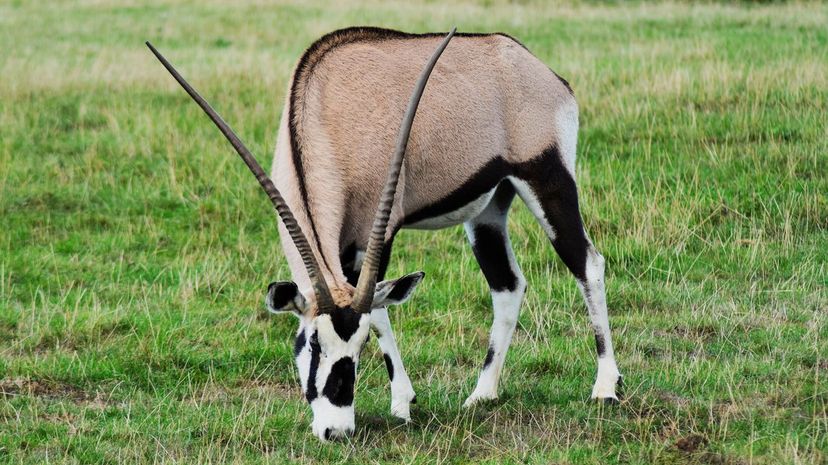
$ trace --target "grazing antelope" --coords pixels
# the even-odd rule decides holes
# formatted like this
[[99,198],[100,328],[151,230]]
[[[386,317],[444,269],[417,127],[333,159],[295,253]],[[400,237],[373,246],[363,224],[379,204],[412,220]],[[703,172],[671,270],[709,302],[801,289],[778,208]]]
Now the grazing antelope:
[[[507,228],[507,212],[517,193],[544,228],[555,250],[578,281],[592,321],[598,353],[598,373],[591,397],[614,401],[620,378],[611,343],[604,287],[604,260],[591,243],[581,223],[574,174],[579,109],[567,82],[551,71],[516,40],[503,34],[459,34],[451,44],[453,30],[441,42],[439,34],[411,34],[376,28],[360,27],[335,31],[319,39],[303,55],[293,73],[279,131],[271,181],[231,129],[150,44],[152,51],[216,124],[251,169],[278,211],[280,238],[295,281],[270,283],[265,300],[269,312],[293,312],[300,320],[294,351],[303,391],[313,411],[312,431],[323,440],[346,435],[354,430],[353,390],[359,356],[372,328],[377,334],[391,381],[391,414],[407,420],[416,397],[398,351],[386,307],[406,301],[423,278],[422,271],[383,282],[395,234],[402,228],[437,229],[463,223],[478,262],[491,289],[494,317],[488,350],[477,385],[463,405],[497,397],[497,385],[527,285],[512,251]],[[420,67],[425,64],[406,107],[406,99]],[[430,92],[422,96],[427,80]]]

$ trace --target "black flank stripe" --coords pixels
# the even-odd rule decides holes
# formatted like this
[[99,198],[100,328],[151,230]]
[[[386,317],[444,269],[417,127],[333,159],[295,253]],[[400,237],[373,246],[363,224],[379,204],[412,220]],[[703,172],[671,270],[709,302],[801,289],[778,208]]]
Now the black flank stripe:
[[489,225],[479,224],[474,229],[474,241],[473,250],[486,279],[492,291],[498,292],[507,291],[512,292],[516,290],[518,278],[511,268],[507,247],[506,240],[501,231]]
[[542,207],[546,220],[552,227],[556,234],[553,246],[564,263],[577,279],[584,283],[587,252],[589,243],[585,235],[579,209],[576,183],[563,164],[557,146],[551,146],[533,160],[520,164],[517,170],[520,177],[527,180]]
[[412,224],[429,218],[438,217],[450,212],[455,211],[468,204],[472,199],[476,199],[495,188],[502,180],[513,172],[512,166],[501,157],[496,157],[488,162],[462,185],[443,199],[410,214],[405,217],[405,224]]

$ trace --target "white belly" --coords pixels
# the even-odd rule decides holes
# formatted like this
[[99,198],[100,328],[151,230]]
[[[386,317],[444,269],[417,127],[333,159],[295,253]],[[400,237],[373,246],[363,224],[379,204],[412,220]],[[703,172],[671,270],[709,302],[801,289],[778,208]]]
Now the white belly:
[[403,227],[410,229],[422,229],[431,230],[440,229],[461,224],[478,216],[484,210],[491,200],[496,188],[495,188],[477,198],[469,203],[458,209],[440,216],[428,218],[415,223],[407,224]]

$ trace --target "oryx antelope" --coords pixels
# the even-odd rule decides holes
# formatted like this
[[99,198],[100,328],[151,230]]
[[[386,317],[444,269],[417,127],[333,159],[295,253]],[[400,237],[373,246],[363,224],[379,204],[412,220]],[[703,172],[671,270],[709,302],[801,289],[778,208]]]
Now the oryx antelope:
[[616,385],[621,378],[615,362],[608,321],[604,283],[604,260],[591,243],[581,221],[574,175],[579,110],[569,85],[514,39],[504,34],[458,34],[447,48],[453,34],[413,34],[359,26],[326,34],[305,51],[293,73],[280,125],[271,182],[235,134],[156,51],[152,51],[213,120],[243,158],[273,202],[281,218],[280,238],[295,281],[271,283],[267,290],[266,307],[272,312],[290,312],[300,318],[294,352],[303,391],[313,411],[312,431],[323,440],[352,433],[354,426],[353,394],[358,358],[372,327],[377,335],[391,381],[391,414],[407,420],[415,394],[397,348],[386,307],[406,301],[424,276],[419,272],[383,282],[395,234],[402,228],[435,229],[463,224],[490,289],[495,314],[488,349],[478,383],[464,405],[497,397],[498,382],[527,284],[512,251],[507,228],[507,214],[514,195],[520,196],[540,223],[563,262],[577,279],[590,315],[598,352],[598,371],[591,397],[616,400]]

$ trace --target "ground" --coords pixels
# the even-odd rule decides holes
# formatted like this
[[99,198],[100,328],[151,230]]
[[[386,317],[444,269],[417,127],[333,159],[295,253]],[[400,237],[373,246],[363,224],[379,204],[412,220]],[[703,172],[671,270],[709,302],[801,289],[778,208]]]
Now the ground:
[[[27,2],[0,2],[0,355],[0,461],[15,463],[169,462],[192,463],[613,463],[823,464],[828,458],[828,317],[828,126],[828,8],[823,4],[588,4],[408,2],[404,4],[367,2],[327,8],[322,2],[152,2],[152,7],[117,1]],[[301,396],[291,354],[295,320],[263,313],[264,292],[269,281],[289,278],[268,200],[225,141],[142,45],[151,39],[234,126],[265,167],[270,164],[287,78],[297,57],[316,36],[355,23],[413,31],[504,31],[516,37],[573,86],[581,108],[578,176],[585,224],[607,261],[608,300],[619,365],[625,376],[625,399],[617,406],[589,402],[596,364],[591,328],[576,286],[523,205],[514,205],[510,225],[517,254],[530,285],[502,383],[500,400],[469,410],[460,409],[484,359],[491,315],[488,291],[460,227],[438,232],[402,232],[388,275],[424,269],[427,277],[412,301],[390,313],[418,398],[410,425],[389,416],[390,395],[382,357],[374,343],[363,354],[356,394],[357,433],[350,441],[323,446],[310,434],[310,411]]]

